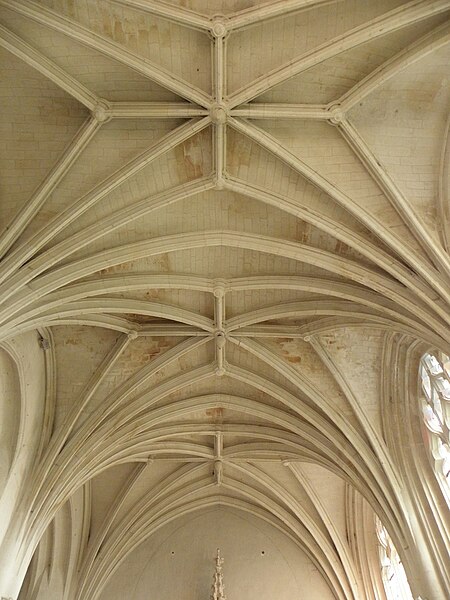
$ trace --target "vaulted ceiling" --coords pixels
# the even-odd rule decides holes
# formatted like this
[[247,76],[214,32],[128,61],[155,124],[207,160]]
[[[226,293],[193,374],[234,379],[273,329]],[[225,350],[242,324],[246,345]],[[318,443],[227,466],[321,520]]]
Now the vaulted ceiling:
[[[23,368],[6,367],[5,389],[22,396],[22,411],[10,406],[6,411],[13,433],[23,427],[24,386],[34,391],[33,460],[23,456],[28,484],[18,492],[30,511],[23,523],[24,567],[41,539],[22,598],[114,599],[114,574],[139,546],[173,521],[218,508],[265,521],[304,552],[319,583],[299,590],[310,598],[366,599],[363,577],[349,541],[349,511],[356,494],[366,499],[400,541],[405,515],[398,474],[386,440],[387,416],[382,374],[390,367],[387,341],[402,340],[448,351],[450,338],[449,177],[448,130],[450,35],[449,0],[282,0],[268,4],[249,0],[39,0],[1,0],[2,95],[1,200],[0,333],[5,349]],[[21,453],[12,433],[9,464]],[[48,569],[55,563],[64,575],[55,584]]]

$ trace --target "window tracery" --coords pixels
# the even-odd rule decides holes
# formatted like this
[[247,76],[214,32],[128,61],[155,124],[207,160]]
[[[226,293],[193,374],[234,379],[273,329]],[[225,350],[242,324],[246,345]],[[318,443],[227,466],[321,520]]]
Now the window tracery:
[[379,549],[382,577],[384,587],[387,600],[414,600],[409,586],[404,568],[399,555],[386,529],[378,518],[376,518],[376,529],[379,542]]
[[422,412],[424,421],[429,433],[429,444],[431,454],[434,460],[436,473],[440,482],[447,500],[450,501],[450,358],[443,353],[435,354],[427,353],[422,357],[419,369],[423,393],[421,397]]

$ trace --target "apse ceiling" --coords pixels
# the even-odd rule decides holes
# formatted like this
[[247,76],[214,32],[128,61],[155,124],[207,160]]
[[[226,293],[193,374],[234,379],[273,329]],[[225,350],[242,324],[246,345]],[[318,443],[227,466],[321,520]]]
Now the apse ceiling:
[[396,531],[403,514],[396,493],[396,476],[387,465],[380,394],[384,339],[389,335],[404,336],[448,351],[450,315],[448,188],[449,0],[288,0],[266,4],[244,0],[190,0],[181,3],[150,0],[0,0],[3,116],[0,156],[2,174],[0,296],[0,336],[11,347],[29,331],[40,341],[48,382],[39,462],[30,483],[33,508],[25,528],[32,549],[69,497],[80,525],[78,566],[71,571],[72,551],[61,552],[74,598],[97,598],[121,561],[156,530],[179,515],[222,504],[262,517],[303,547],[337,598],[356,598],[359,576],[347,546],[345,517],[349,486],[362,494]]

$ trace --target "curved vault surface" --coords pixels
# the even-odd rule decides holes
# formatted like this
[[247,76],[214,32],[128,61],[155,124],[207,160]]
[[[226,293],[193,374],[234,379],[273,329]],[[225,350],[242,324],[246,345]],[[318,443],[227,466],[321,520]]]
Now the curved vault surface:
[[[6,403],[3,413],[10,427],[3,459],[6,480],[8,529],[5,556],[13,549],[21,559],[7,569],[1,584],[15,596],[37,546],[20,598],[103,599],[126,582],[126,566],[141,546],[149,549],[160,540],[191,520],[210,532],[212,514],[239,533],[238,519],[282,544],[281,554],[293,547],[290,568],[304,574],[300,593],[340,599],[370,598],[361,558],[351,540],[358,530],[355,506],[371,506],[387,524],[398,546],[412,545],[399,472],[389,446],[385,375],[388,346],[401,341],[409,347],[437,347],[449,353],[448,206],[449,2],[441,0],[235,2],[108,0],[64,1],[0,0],[4,106],[2,162],[3,184],[0,283],[0,335],[5,351],[5,397],[15,397],[22,413]],[[197,585],[210,581],[209,561]],[[175,568],[158,556],[168,577]],[[260,570],[250,543],[251,569]],[[375,540],[365,542],[376,556]]]

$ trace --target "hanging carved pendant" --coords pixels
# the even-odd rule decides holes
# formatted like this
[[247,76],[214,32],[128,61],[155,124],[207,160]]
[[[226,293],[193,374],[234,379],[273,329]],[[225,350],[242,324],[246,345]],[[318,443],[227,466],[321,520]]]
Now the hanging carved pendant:
[[217,548],[216,564],[210,600],[226,600],[226,597],[224,591],[223,573],[222,566],[224,562],[224,559],[220,557],[220,550]]

